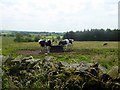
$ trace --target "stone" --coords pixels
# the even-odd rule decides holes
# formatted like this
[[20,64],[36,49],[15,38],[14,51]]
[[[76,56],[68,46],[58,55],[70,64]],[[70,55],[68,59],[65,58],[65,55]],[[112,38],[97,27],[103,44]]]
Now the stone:
[[112,70],[109,70],[107,74],[113,79],[116,79],[117,78],[119,74],[118,70],[118,66],[114,66],[110,69]]

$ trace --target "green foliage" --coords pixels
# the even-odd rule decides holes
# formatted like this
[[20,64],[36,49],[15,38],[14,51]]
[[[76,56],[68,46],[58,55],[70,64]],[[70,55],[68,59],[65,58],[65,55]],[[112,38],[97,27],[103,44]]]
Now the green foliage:
[[14,40],[16,42],[33,42],[34,40],[31,35],[28,35],[24,36],[24,34],[18,33],[17,32],[16,37]]
[[16,32],[15,35],[16,38],[13,40],[16,42],[38,42],[39,39],[52,39],[50,40],[55,39],[60,40],[62,36],[62,34],[60,33],[53,33],[45,32],[41,33],[43,32],[37,33],[33,33],[35,32],[31,33],[33,32]]
[[76,32],[70,31],[65,33],[63,37],[64,38],[72,38],[77,41],[120,41],[120,36],[119,38],[120,30],[116,29],[113,30],[109,29],[103,30],[105,29],[91,29],[91,30],[77,31]]
[[62,38],[59,36],[57,36],[57,40],[60,40]]
[[37,41],[41,38],[38,34],[38,36],[35,36],[34,41],[37,42],[39,42]]
[[68,33],[67,31],[63,38],[66,39],[66,38],[69,39],[75,39],[76,33],[72,31],[69,31]]
[[6,74],[4,74],[2,78],[3,78],[2,81],[2,90],[8,90],[10,86],[9,87],[9,82],[8,78]]
[[23,35],[19,33],[18,34],[17,32],[16,37],[14,41],[18,42],[22,42],[23,40]]

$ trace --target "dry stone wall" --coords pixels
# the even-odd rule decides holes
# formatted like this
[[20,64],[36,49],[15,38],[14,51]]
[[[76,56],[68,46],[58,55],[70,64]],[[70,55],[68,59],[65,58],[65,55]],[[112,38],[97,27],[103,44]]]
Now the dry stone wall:
[[8,89],[30,89],[49,90],[119,90],[120,86],[120,74],[118,71],[118,66],[113,66],[110,71],[106,72],[107,70],[97,62],[95,63],[81,62],[77,64],[69,64],[65,62],[56,62],[52,56],[47,56],[43,59],[45,60],[35,59],[31,56],[29,57],[25,57],[19,56],[15,58],[11,57],[2,56],[3,61],[2,59],[3,79],[3,83],[2,88],[3,90]]

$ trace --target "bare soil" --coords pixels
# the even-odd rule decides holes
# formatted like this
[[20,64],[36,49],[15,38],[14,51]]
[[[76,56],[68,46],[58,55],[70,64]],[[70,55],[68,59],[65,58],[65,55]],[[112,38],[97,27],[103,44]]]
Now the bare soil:
[[[52,52],[50,53],[57,54],[68,54],[73,53],[86,54],[93,54],[94,53],[95,55],[95,52],[94,52],[90,50],[73,50],[75,51],[71,50],[66,50],[68,51],[60,52]],[[19,54],[28,55],[35,55],[36,56],[41,54],[45,54],[47,52],[45,51],[40,52],[40,50],[19,50],[15,53]]]
[[19,54],[28,55],[39,55],[40,54],[40,50],[19,50],[15,53]]

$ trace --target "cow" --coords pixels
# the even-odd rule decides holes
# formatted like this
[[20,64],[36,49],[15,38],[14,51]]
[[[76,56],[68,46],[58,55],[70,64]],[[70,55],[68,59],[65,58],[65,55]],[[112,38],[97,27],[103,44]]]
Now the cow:
[[103,46],[105,46],[109,43],[104,43]]
[[72,44],[74,40],[72,39],[67,39],[70,41],[68,42]]
[[[75,40],[72,39],[66,39],[59,41],[58,45],[62,46],[66,46],[65,47],[66,50],[70,50],[72,47],[71,46],[73,45],[73,41]],[[68,47],[69,45],[69,49]]]
[[60,41],[58,45],[62,45],[61,46],[67,45],[67,41],[63,40],[61,41]]
[[70,47],[73,43],[73,39],[63,39],[65,40],[61,40],[58,44],[59,45],[67,47],[64,49],[67,49],[69,45],[69,48],[72,48]]
[[66,46],[65,45],[67,46],[70,45],[72,45],[72,44],[74,40],[72,39],[65,39],[61,41],[60,41],[58,45]]
[[40,40],[38,41],[41,46],[41,47],[45,47],[46,45],[46,40]]
[[50,40],[39,40],[38,43],[39,41],[39,45],[43,48],[39,51],[42,52],[44,46],[47,50],[47,54],[48,53],[50,52],[50,48],[52,44],[52,41]]

